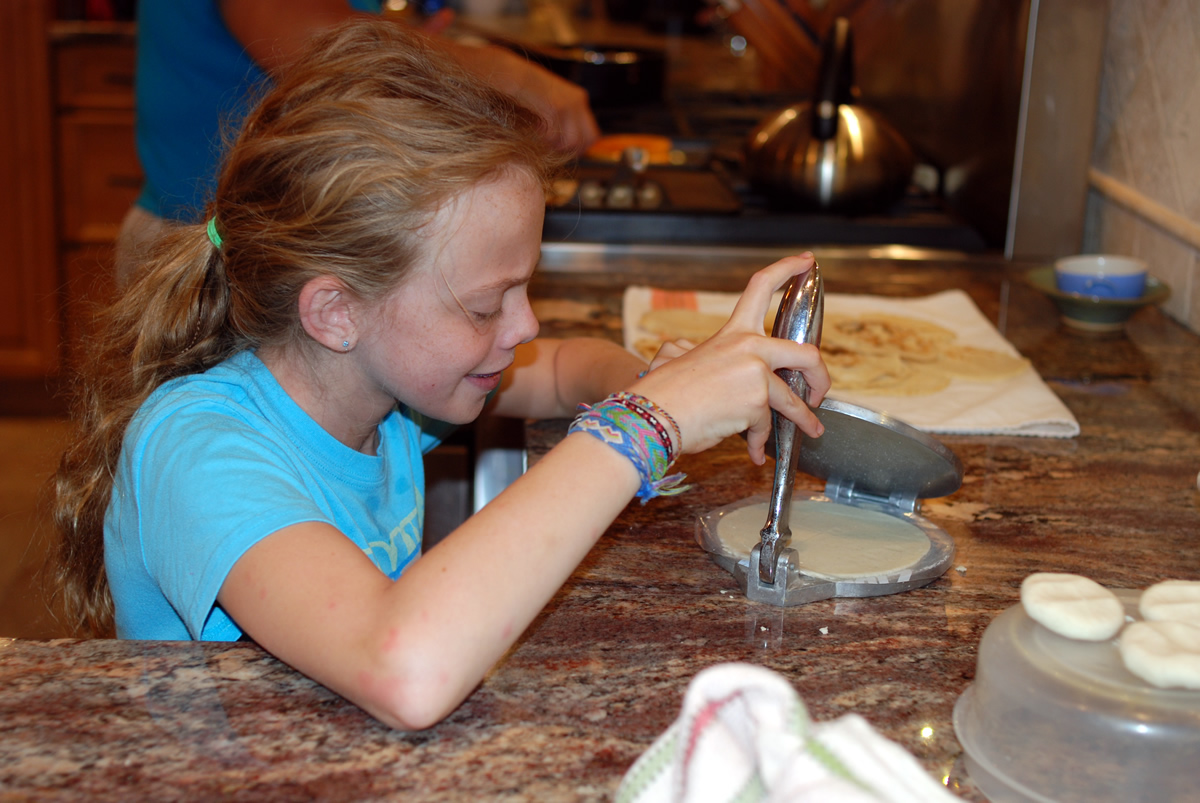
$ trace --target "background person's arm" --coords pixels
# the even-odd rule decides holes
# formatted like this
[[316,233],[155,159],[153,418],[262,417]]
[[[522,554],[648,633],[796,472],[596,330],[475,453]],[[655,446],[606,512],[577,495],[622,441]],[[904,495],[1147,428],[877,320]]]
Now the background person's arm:
[[[475,46],[437,37],[435,42],[467,69],[496,88],[509,94],[538,113],[544,120],[548,141],[558,149],[580,153],[599,136],[599,128],[591,111],[585,90],[507,49],[497,46]],[[268,73],[277,74],[291,63],[313,34],[356,16],[375,16],[353,10],[344,0],[220,0],[220,11],[226,26],[251,57]],[[434,23],[444,27],[445,17],[437,17]]]

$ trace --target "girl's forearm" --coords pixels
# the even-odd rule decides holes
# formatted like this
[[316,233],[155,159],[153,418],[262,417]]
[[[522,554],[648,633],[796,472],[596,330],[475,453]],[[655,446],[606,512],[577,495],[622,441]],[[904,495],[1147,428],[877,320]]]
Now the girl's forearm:
[[516,362],[510,371],[493,412],[500,415],[528,418],[574,417],[579,403],[593,403],[632,384],[646,367],[645,362],[612,341],[598,338],[546,339],[540,338],[519,348]]
[[577,433],[567,437],[491,503],[414,564],[388,591],[386,614],[381,620],[382,638],[394,647],[394,654],[383,656],[396,696],[374,701],[365,706],[383,720],[410,728],[434,724],[457,706],[520,636],[629,501],[639,486],[638,474],[628,459],[590,435]]
[[561,342],[555,362],[556,395],[571,415],[579,403],[597,401],[632,384],[646,367],[645,362],[612,341],[595,338],[579,338]]

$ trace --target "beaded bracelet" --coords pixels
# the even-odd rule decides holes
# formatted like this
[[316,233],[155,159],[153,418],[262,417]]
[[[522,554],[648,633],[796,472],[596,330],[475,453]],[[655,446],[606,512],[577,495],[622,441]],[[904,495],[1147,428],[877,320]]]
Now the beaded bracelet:
[[641,414],[630,410],[615,394],[594,406],[579,405],[580,412],[569,429],[569,434],[578,431],[585,432],[602,441],[630,460],[640,475],[641,481],[637,495],[643,502],[660,495],[675,495],[689,488],[680,484],[687,477],[681,473],[665,476],[671,464],[670,438],[663,439]]
[[673,443],[665,427],[657,417],[631,399],[623,398],[618,394],[614,400],[644,420],[653,429],[664,446],[668,465],[675,463]]
[[[677,422],[668,412],[648,398],[628,392],[623,391],[612,395],[628,407],[635,408],[635,412],[640,412],[657,430],[662,426],[659,419],[665,419],[670,425],[676,436],[676,443],[682,449],[683,439],[681,430]],[[663,439],[673,453],[674,444],[669,437],[663,434]]]

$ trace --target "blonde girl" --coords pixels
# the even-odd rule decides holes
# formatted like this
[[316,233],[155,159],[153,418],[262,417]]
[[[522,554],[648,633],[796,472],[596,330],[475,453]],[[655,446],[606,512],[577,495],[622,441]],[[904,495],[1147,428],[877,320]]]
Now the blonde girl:
[[[539,137],[539,117],[477,81],[397,25],[364,19],[326,33],[257,106],[227,155],[207,225],[180,227],[155,254],[147,272],[112,310],[79,406],[79,437],[64,456],[57,478],[63,588],[80,625],[94,634],[147,639],[250,639],[395,728],[428,728],[454,709],[512,644],[629,501],[668,491],[672,460],[746,431],[751,459],[762,463],[772,406],[815,437],[821,425],[774,371],[787,367],[804,372],[817,404],[829,382],[816,349],[761,335],[772,292],[813,264],[810,256],[788,258],[754,275],[727,327],[703,345],[671,344],[649,367],[607,340],[542,340],[525,292],[539,258],[545,191],[560,165]],[[566,438],[493,502],[421,557],[422,457],[451,427],[472,421],[490,404],[497,415],[574,416],[588,402]]]

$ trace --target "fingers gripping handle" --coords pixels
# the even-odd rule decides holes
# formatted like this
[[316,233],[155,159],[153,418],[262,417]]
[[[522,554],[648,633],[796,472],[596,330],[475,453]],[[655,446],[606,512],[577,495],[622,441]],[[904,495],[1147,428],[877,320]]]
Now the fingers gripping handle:
[[[773,410],[772,421],[776,450],[775,472],[767,521],[760,534],[759,576],[763,583],[774,585],[780,554],[788,545],[791,535],[789,522],[794,481],[800,447],[796,425],[789,419]],[[823,286],[819,267],[815,264],[806,274],[793,278],[786,286],[772,330],[772,336],[819,346],[823,317]],[[799,370],[781,369],[778,373],[800,399],[807,400],[808,384]],[[786,575],[781,581],[787,583]]]

